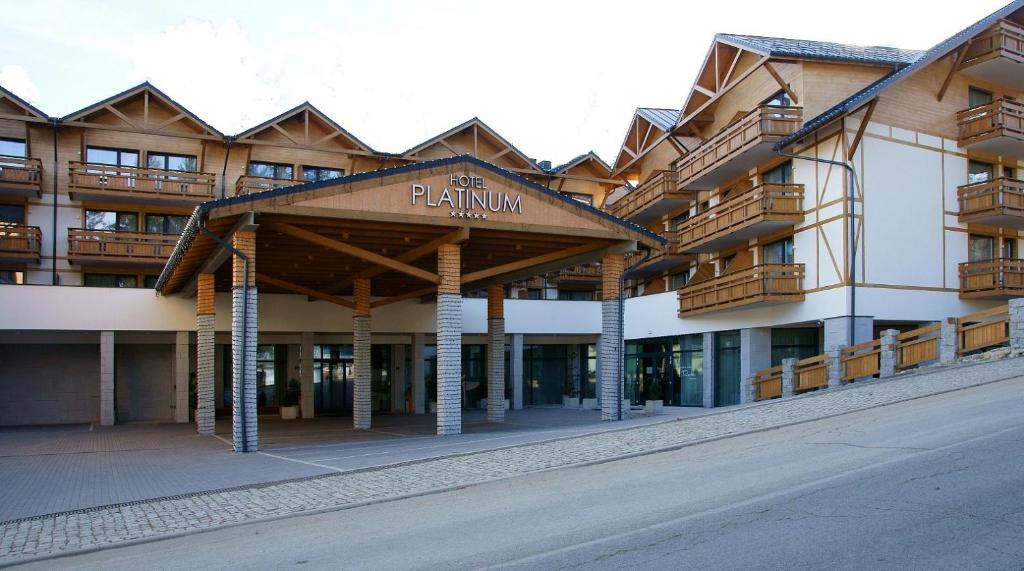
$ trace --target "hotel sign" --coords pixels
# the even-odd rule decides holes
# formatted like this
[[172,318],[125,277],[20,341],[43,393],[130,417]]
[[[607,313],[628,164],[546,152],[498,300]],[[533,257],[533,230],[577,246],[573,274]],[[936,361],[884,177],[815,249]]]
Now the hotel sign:
[[498,213],[523,213],[521,195],[488,189],[484,177],[451,174],[447,185],[439,193],[429,185],[412,183],[410,196],[412,205],[424,204],[429,208],[445,208],[449,210],[450,218],[487,219],[489,214]]

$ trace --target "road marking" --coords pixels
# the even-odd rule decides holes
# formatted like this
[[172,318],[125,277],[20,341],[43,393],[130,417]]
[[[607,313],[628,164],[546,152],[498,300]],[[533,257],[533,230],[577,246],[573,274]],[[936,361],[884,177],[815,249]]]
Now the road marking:
[[347,471],[345,470],[331,466],[314,462],[310,462],[286,457],[261,451],[259,451],[258,454],[287,461],[321,468],[341,473]]

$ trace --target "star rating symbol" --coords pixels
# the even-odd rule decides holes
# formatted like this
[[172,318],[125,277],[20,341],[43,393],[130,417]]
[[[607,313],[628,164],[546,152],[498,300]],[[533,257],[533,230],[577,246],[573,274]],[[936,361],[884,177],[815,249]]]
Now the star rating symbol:
[[487,220],[489,216],[485,213],[481,213],[465,211],[460,211],[452,210],[449,212],[450,218],[474,219],[479,220]]

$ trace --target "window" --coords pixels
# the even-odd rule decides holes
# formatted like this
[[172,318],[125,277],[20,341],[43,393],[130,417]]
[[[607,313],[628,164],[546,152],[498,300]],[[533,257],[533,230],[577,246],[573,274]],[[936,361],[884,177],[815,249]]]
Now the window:
[[251,161],[249,162],[249,176],[277,179],[285,179],[289,180],[293,179],[294,166],[285,164]]
[[147,167],[157,169],[186,172],[197,172],[198,168],[198,162],[196,156],[181,155],[162,153],[151,153],[147,154]]
[[17,157],[23,158],[27,156],[27,146],[25,141],[21,139],[4,138],[0,138],[0,155],[4,156]]
[[1017,240],[1012,238],[1003,238],[1001,257],[1005,259],[1016,260],[1017,258]]
[[736,256],[734,253],[723,258],[721,262],[721,270],[724,271],[730,267]]
[[566,290],[558,289],[558,300],[575,301],[594,301],[594,291],[576,290]]
[[790,264],[794,263],[793,242],[793,238],[789,237],[769,244],[764,246],[762,252],[763,263],[768,264]]
[[134,231],[138,231],[138,214],[130,212],[102,211],[93,210],[86,210],[85,215],[85,225],[86,229],[103,230]]
[[149,289],[155,289],[157,281],[159,277],[158,275],[145,275],[144,278],[144,283],[143,287]]
[[788,161],[770,170],[763,173],[761,178],[763,183],[776,184],[789,184],[793,182],[793,168],[792,161]]
[[986,90],[971,86],[968,90],[968,104],[969,108],[973,108],[991,103],[993,100],[993,94]]
[[785,90],[780,90],[768,99],[764,101],[763,105],[771,106],[786,107],[793,105],[792,100]]
[[145,231],[149,233],[157,233],[181,235],[188,220],[188,216],[178,215],[154,214],[147,214],[145,220]]
[[126,288],[136,288],[138,284],[138,279],[136,275],[118,274],[91,274],[87,273],[84,277],[84,285],[87,287],[103,287]]
[[971,184],[988,181],[993,179],[994,165],[982,161],[970,160],[969,164],[968,183]]
[[968,261],[972,262],[992,260],[995,256],[995,238],[988,236],[969,234],[968,253]]
[[683,224],[686,221],[690,219],[691,215],[689,209],[683,213],[671,219],[670,224],[670,230],[675,231],[679,229]]
[[277,406],[278,403],[276,385],[276,346],[272,345],[258,345],[256,355],[256,376],[257,406]]
[[345,173],[343,169],[339,169],[313,166],[302,166],[303,176],[303,180],[311,182],[328,180],[342,177]]
[[778,366],[784,358],[790,358],[803,359],[814,356],[820,353],[819,333],[817,328],[773,328],[771,332],[772,347],[771,352],[771,366]]
[[593,205],[593,197],[588,194],[577,193],[567,192],[560,193],[578,202],[589,205]]
[[139,151],[96,147],[88,147],[86,150],[86,162],[100,164],[115,166],[124,166],[135,167],[139,166]]
[[685,271],[669,275],[669,290],[677,290],[685,286],[688,281],[689,275],[689,271]]
[[0,270],[0,285],[21,285],[25,283],[24,278],[24,271],[6,270]]
[[1009,166],[1003,166],[1002,171],[1002,177],[1010,179],[1016,179],[1016,171],[1013,167]]
[[25,207],[22,205],[0,204],[0,223],[19,224],[23,224],[25,221]]

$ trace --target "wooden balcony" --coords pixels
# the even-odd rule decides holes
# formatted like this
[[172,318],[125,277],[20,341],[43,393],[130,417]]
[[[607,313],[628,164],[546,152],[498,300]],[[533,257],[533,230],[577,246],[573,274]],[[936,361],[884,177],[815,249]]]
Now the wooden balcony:
[[0,263],[17,263],[32,262],[39,263],[40,259],[41,237],[41,232],[39,227],[16,224],[0,223]]
[[993,299],[997,300],[1008,299],[1012,297],[1024,297],[1024,260],[1003,258],[986,261],[968,262],[959,264],[960,286],[960,298],[965,299]]
[[958,187],[959,222],[982,224],[1007,228],[1024,229],[1024,181],[1002,177],[987,181],[965,185]]
[[804,301],[803,283],[804,271],[804,264],[764,264],[725,273],[717,277],[690,283],[678,291],[679,307],[678,315],[682,318],[709,312],[758,304],[771,304]]
[[677,177],[674,171],[659,170],[653,176],[617,201],[611,208],[612,215],[642,224],[655,220],[668,213],[684,206],[693,198],[693,193],[677,191]]
[[988,104],[957,112],[958,130],[958,143],[960,147],[1002,156],[1018,158],[1024,157],[1024,103],[1000,99]]
[[40,159],[15,157],[3,155],[0,158],[0,195],[9,196],[41,197],[41,182],[42,164]]
[[215,175],[210,173],[190,172],[134,167],[113,166],[93,163],[71,162],[69,195],[74,200],[112,201],[130,203],[155,203],[178,206],[194,206],[214,198]]
[[968,45],[959,70],[966,75],[1002,85],[1006,85],[1018,90],[1024,90],[1024,27],[1014,22],[1002,20],[972,40]]
[[804,185],[764,183],[734,198],[731,198],[688,220],[677,229],[676,240],[677,253],[700,253],[713,252],[744,243],[755,237],[774,232],[801,222],[804,217],[802,206]]
[[236,195],[243,195],[297,185],[308,181],[293,179],[280,179],[250,176],[241,176],[236,182],[235,189]]
[[602,274],[601,266],[595,265],[578,265],[560,270],[550,277],[560,283],[600,283]]
[[678,190],[710,190],[746,172],[773,156],[772,145],[782,138],[798,130],[802,124],[802,107],[761,106],[705,141],[697,148],[677,161]]
[[163,266],[172,252],[179,238],[177,234],[165,234],[138,232],[68,228],[68,258],[70,262],[92,265],[113,265]]
[[693,261],[695,256],[688,254],[678,253],[674,241],[670,241],[667,249],[661,250],[652,250],[645,252],[635,252],[626,258],[625,273],[631,279],[657,274]]

